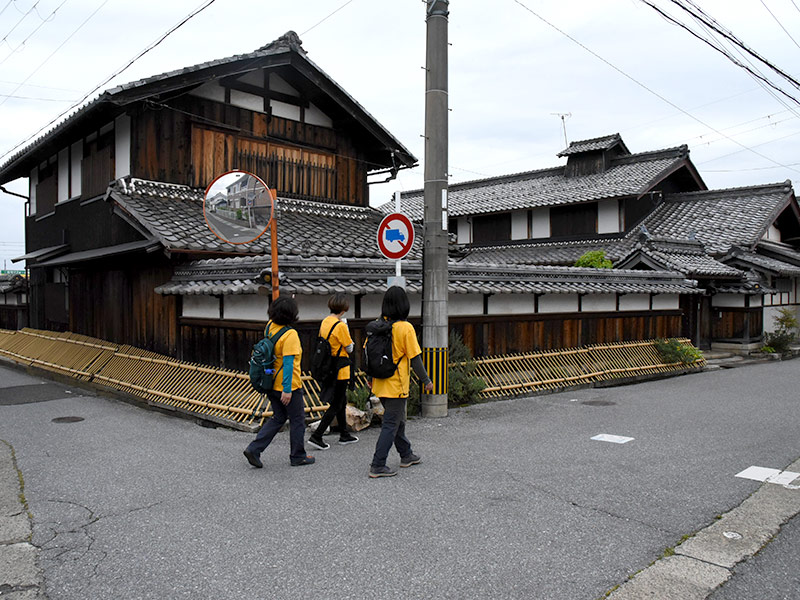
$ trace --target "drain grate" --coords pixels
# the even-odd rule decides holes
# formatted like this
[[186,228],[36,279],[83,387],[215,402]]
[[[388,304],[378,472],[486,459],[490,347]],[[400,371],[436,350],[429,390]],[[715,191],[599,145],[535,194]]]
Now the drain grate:
[[54,418],[52,420],[53,423],[73,423],[83,421],[84,419],[83,417],[75,416],[67,416]]

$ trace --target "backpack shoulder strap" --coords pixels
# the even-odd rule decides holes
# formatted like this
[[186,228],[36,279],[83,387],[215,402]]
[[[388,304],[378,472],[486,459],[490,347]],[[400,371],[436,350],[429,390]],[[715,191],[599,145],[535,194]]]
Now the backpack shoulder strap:
[[330,341],[329,340],[334,329],[342,322],[337,319],[330,329],[326,337],[326,341]]
[[277,344],[277,341],[282,337],[284,333],[285,333],[292,328],[291,327],[287,325],[282,328],[277,332],[271,336],[270,335],[270,340],[274,343],[272,344]]

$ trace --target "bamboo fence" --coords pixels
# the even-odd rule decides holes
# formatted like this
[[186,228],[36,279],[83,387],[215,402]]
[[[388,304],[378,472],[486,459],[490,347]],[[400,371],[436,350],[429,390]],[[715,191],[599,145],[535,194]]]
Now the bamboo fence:
[[[127,345],[119,345],[81,335],[37,330],[27,328],[19,331],[0,330],[0,354],[21,364],[38,367],[86,382],[91,382],[124,392],[163,408],[192,414],[204,418],[256,427],[272,415],[265,398],[253,390],[246,373],[185,362]],[[474,375],[482,379],[486,386],[480,394],[482,398],[502,398],[616,379],[681,371],[706,364],[703,358],[689,365],[681,363],[664,363],[653,340],[599,345],[572,349],[491,357],[476,359]],[[306,403],[305,412],[310,419],[318,419],[329,406],[321,402],[319,385],[307,372],[301,376]],[[366,376],[359,371],[356,376],[356,387],[366,386]],[[450,367],[465,368],[465,362]],[[688,340],[680,339],[681,344],[691,344]]]

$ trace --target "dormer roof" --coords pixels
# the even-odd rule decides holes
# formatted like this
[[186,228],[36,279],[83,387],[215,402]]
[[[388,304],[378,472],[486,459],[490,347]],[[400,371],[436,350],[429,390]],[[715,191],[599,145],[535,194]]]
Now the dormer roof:
[[558,157],[563,157],[590,152],[607,151],[616,148],[619,154],[624,155],[631,154],[622,139],[619,133],[585,140],[571,142],[568,147],[557,154]]

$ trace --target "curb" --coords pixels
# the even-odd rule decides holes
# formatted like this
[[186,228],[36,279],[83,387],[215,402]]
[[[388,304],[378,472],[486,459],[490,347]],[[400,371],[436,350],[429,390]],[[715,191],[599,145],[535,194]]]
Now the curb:
[[47,600],[44,590],[43,574],[38,566],[39,548],[31,544],[32,534],[31,517],[24,495],[24,486],[21,474],[16,464],[16,459],[13,447],[4,440],[0,440],[0,595],[21,600]]
[[[754,555],[773,539],[783,525],[800,512],[800,486],[765,483],[741,504],[717,519],[714,523],[699,531],[674,548],[674,554],[659,559],[605,596],[609,600],[639,600],[643,598],[658,598],[662,600],[701,600],[706,598],[719,586],[730,578],[736,565]],[[786,469],[797,472],[800,468],[800,458]]]

